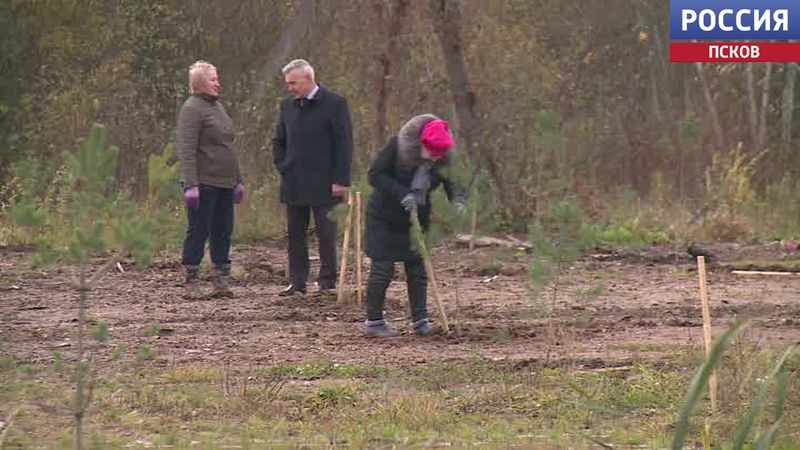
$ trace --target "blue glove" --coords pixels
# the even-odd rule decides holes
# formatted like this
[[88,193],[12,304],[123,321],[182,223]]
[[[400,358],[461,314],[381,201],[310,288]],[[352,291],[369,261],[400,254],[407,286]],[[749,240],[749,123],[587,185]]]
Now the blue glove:
[[417,211],[417,203],[415,195],[413,193],[409,193],[400,201],[405,210],[411,213]]

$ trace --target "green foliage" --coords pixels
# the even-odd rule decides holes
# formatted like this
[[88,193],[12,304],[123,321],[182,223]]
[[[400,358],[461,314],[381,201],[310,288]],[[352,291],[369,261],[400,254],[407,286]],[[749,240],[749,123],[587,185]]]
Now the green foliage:
[[96,340],[101,343],[106,343],[109,339],[109,327],[106,321],[101,321],[94,326],[91,332],[92,337]]
[[[88,138],[82,141],[76,150],[63,152],[64,165],[51,185],[43,194],[38,180],[23,185],[19,193],[20,201],[13,205],[10,216],[17,224],[37,231],[39,250],[39,263],[50,263],[62,256],[78,262],[86,262],[93,255],[113,249],[132,253],[142,264],[148,262],[154,250],[152,230],[156,222],[151,218],[141,214],[126,192],[115,192],[115,181],[117,149],[106,145],[106,134],[104,126],[95,124],[91,129]],[[22,165],[21,173],[25,173],[28,166]],[[61,241],[60,236],[64,236],[65,242]]]
[[117,346],[114,350],[111,355],[111,357],[113,361],[117,361],[121,360],[124,356],[126,347],[124,343],[121,343],[117,345]]
[[[60,194],[57,201],[42,201],[34,206],[46,212],[48,208],[57,210],[58,214],[53,214],[70,232],[67,236],[66,249],[56,247],[51,236],[42,233],[39,240],[39,262],[51,262],[59,254],[78,263],[78,311],[78,335],[77,358],[73,373],[76,385],[74,402],[75,430],[75,446],[82,449],[83,430],[83,418],[89,401],[86,394],[90,363],[85,358],[83,341],[85,332],[88,291],[93,288],[89,280],[87,264],[92,256],[111,250],[132,252],[140,262],[148,262],[152,252],[149,217],[141,217],[136,206],[129,198],[126,192],[115,192],[115,181],[117,154],[116,148],[107,146],[105,126],[94,124],[87,139],[82,140],[76,150],[63,152],[63,176],[57,177],[67,189],[55,191]],[[108,341],[108,325],[101,321],[91,331],[91,335],[100,342]],[[43,226],[44,220],[34,221],[28,220],[30,215],[19,214],[13,217],[26,226],[36,225]],[[137,355],[139,361],[152,357],[152,349],[142,347]],[[34,199],[34,191],[24,191],[20,194],[22,199]]]
[[357,394],[355,389],[352,385],[346,384],[329,384],[322,386],[311,395],[307,400],[312,408],[321,410],[340,406],[355,405],[357,400]]
[[180,167],[176,160],[175,149],[174,144],[170,143],[164,149],[162,155],[154,154],[149,155],[147,167],[148,185],[148,201],[151,206],[174,203],[176,199],[180,198],[180,190],[179,181]]
[[636,217],[619,223],[605,225],[593,224],[589,226],[590,240],[597,245],[610,246],[641,246],[665,243],[670,241],[668,234],[663,231],[652,229],[643,225]]
[[743,151],[741,144],[727,154],[714,154],[711,165],[706,169],[705,178],[705,187],[709,202],[717,208],[719,212],[734,215],[742,212],[744,208],[754,200],[756,196],[753,186],[753,179],[758,163],[768,153],[764,151],[754,156],[749,155]]
[[139,362],[143,362],[147,360],[152,359],[154,355],[154,352],[151,346],[147,344],[142,344],[138,349],[136,355],[136,360]]
[[763,151],[753,156],[746,153],[741,144],[726,154],[715,154],[710,165],[705,172],[704,184],[707,206],[704,212],[704,231],[707,238],[726,241],[738,240],[751,237],[754,231],[751,220],[746,214],[757,205],[757,195],[754,185],[754,179],[757,167],[768,151]]
[[[748,437],[762,412],[768,404],[771,390],[774,382],[773,420],[766,430],[754,439],[756,449],[766,449],[771,447],[783,422],[788,393],[788,387],[793,359],[799,354],[797,345],[791,345],[778,359],[768,374],[758,380],[759,386],[755,395],[746,411],[741,417],[729,447],[738,450],[744,449],[748,442]],[[723,354],[743,328],[745,323],[741,321],[731,327],[716,340],[710,354],[695,374],[686,395],[674,432],[672,449],[683,449],[688,432],[690,417],[704,391],[709,378],[720,362]]]
[[798,354],[798,346],[794,345],[788,348],[775,365],[771,372],[763,380],[761,386],[748,411],[742,418],[733,441],[733,449],[740,450],[744,447],[746,439],[750,432],[757,417],[766,404],[772,382],[777,379],[776,399],[774,413],[774,422],[767,433],[758,438],[759,448],[768,448],[774,440],[778,428],[783,420],[786,397],[786,389],[788,381],[788,364],[793,357]]
[[67,365],[61,352],[54,352],[52,366],[54,371],[58,373],[66,371]]
[[47,211],[36,204],[34,199],[30,198],[27,198],[17,203],[11,208],[10,217],[12,221],[21,226],[30,228],[42,226],[47,220]]
[[676,424],[673,437],[672,448],[675,450],[682,450],[684,445],[689,426],[691,416],[701,396],[705,389],[709,379],[719,362],[723,353],[735,338],[742,330],[745,323],[740,321],[729,329],[715,340],[714,344],[707,358],[694,375],[687,393]]
[[538,297],[544,288],[556,279],[560,271],[579,258],[583,250],[594,243],[591,230],[587,225],[581,211],[574,202],[566,200],[556,204],[545,214],[531,225],[530,238],[533,245],[533,256],[529,269],[528,286],[533,296]]

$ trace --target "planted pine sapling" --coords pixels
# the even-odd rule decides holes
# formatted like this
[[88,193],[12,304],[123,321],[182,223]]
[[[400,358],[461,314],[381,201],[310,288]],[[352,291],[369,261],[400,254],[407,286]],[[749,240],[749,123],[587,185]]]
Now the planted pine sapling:
[[[140,214],[135,204],[125,192],[118,192],[114,189],[117,154],[117,148],[106,146],[106,132],[102,125],[94,124],[88,137],[73,151],[65,152],[63,157],[65,170],[69,172],[70,190],[65,196],[58,212],[49,210],[46,204],[37,205],[33,203],[21,209],[15,217],[18,223],[32,229],[46,225],[48,218],[56,213],[67,215],[61,222],[71,224],[73,229],[65,246],[57,246],[44,235],[40,236],[40,248],[47,256],[47,261],[60,260],[74,263],[78,266],[72,277],[72,284],[78,293],[78,313],[76,345],[76,362],[73,370],[76,388],[72,410],[75,428],[75,445],[77,449],[83,448],[83,422],[91,394],[90,359],[86,357],[86,319],[90,291],[95,288],[101,275],[118,261],[122,254],[131,253],[140,264],[149,262],[153,249],[150,233],[150,218]],[[108,340],[108,328],[101,322],[92,333],[99,342]],[[99,256],[107,261],[98,269],[92,269],[90,260]]]

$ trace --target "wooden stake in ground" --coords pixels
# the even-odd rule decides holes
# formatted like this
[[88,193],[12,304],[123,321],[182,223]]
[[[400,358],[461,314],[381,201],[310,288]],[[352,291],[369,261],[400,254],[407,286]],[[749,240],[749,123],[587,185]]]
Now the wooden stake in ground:
[[416,239],[419,251],[422,256],[426,272],[432,288],[434,300],[445,331],[446,333],[450,334],[450,329],[445,310],[439,296],[438,285],[435,278],[434,269],[424,241],[424,237],[417,213],[415,211],[410,214],[412,225],[412,236]]
[[359,305],[363,304],[362,266],[363,264],[362,249],[362,233],[363,235],[362,218],[361,193],[360,191],[356,191],[355,196],[355,230],[354,234],[355,244],[355,257],[356,279],[356,298]]
[[[712,339],[709,307],[708,303],[707,288],[706,265],[704,256],[698,256],[697,261],[699,281],[700,295],[702,310],[703,327],[705,348],[707,357],[710,354],[712,345]],[[717,411],[717,404],[718,382],[715,370],[709,378],[709,388],[712,411]]]
[[472,209],[471,216],[470,231],[469,250],[473,252],[474,248],[475,239],[477,224],[477,205]]
[[347,213],[342,248],[341,260],[337,294],[337,303],[341,304],[345,301],[346,285],[345,287],[347,269],[349,241],[352,224],[353,208],[353,194],[348,189]]

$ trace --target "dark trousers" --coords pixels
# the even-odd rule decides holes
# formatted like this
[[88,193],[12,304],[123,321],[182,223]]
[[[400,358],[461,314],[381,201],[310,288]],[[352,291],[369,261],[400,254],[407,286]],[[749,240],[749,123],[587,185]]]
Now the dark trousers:
[[[385,301],[386,291],[394,276],[394,261],[378,261],[372,260],[366,293],[367,313],[367,320],[372,321],[383,319],[383,310]],[[412,323],[427,318],[427,275],[424,268],[424,264],[421,257],[404,262],[406,275],[407,289],[411,312]]]
[[187,208],[188,214],[188,225],[183,247],[182,261],[183,265],[199,265],[203,259],[206,240],[210,242],[211,261],[216,264],[230,264],[230,256],[231,236],[233,231],[234,219],[233,189],[200,185],[200,204],[198,209]]
[[319,249],[320,267],[318,281],[320,288],[331,289],[335,287],[337,272],[336,249],[337,223],[327,216],[333,206],[309,206],[287,205],[288,247],[290,282],[300,288],[305,288],[310,269],[307,241],[306,237],[310,218],[310,213],[313,212],[317,238],[319,242]]

